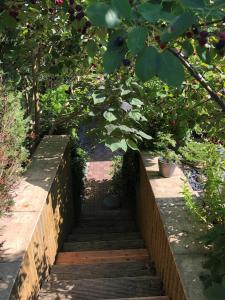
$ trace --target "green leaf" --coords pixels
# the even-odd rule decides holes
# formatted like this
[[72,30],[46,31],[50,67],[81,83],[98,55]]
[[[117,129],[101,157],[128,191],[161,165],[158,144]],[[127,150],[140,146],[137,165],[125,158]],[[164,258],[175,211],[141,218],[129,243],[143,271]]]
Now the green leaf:
[[104,3],[97,3],[89,6],[87,10],[87,15],[93,25],[101,27],[105,27],[112,28],[116,26],[120,21],[118,17],[117,12],[111,8],[110,7],[110,6]]
[[166,82],[169,85],[176,87],[180,87],[184,79],[184,70],[182,65],[180,61],[171,53],[166,50],[159,55],[159,62],[158,75],[162,81]]
[[103,64],[105,72],[109,74],[113,73],[115,70],[119,68],[121,64],[124,57],[124,55],[123,51],[115,50],[110,51],[112,50],[107,50],[104,55],[103,58]]
[[132,98],[130,104],[135,106],[140,107],[145,104],[140,100],[136,98]]
[[176,18],[170,25],[167,31],[162,34],[161,37],[161,41],[163,42],[167,42],[172,40],[183,34],[185,32],[194,24],[197,22],[197,19],[194,14],[192,14],[189,12],[185,12]]
[[138,130],[136,132],[137,136],[138,135],[145,139],[150,140],[152,139],[152,137],[142,131]]
[[185,41],[182,45],[184,54],[187,58],[188,57],[193,54],[194,50],[194,49],[191,43],[187,41]]
[[136,74],[142,81],[146,81],[150,79],[157,74],[157,65],[158,55],[159,55],[157,51],[154,47],[147,47],[149,48],[145,48],[139,55],[137,59],[136,64],[135,70]]
[[210,64],[212,59],[213,53],[213,52],[209,50],[212,50],[204,47],[198,46],[196,48],[197,53],[199,57],[204,63],[209,64]]
[[205,4],[204,0],[180,0],[183,5],[189,8],[204,8],[205,6]]
[[93,101],[94,99],[94,104],[104,103],[103,102],[105,101],[106,97],[101,95],[102,94],[97,93],[93,93],[92,95]]
[[142,121],[147,121],[147,119],[138,111],[140,110],[135,109],[131,111],[130,111],[128,115],[129,115],[130,118],[137,122],[141,120]]
[[158,21],[160,14],[160,13],[162,9],[161,5],[156,4],[144,3],[138,6],[138,8],[139,13],[140,13],[144,19],[150,22],[154,22]]
[[127,150],[127,143],[125,139],[120,140],[114,139],[112,139],[106,143],[106,146],[112,150],[110,151],[114,151],[113,152],[119,149],[121,149],[126,152]]
[[96,54],[98,52],[98,48],[97,44],[93,41],[89,41],[87,44],[87,48],[88,56],[93,58]]
[[138,151],[139,150],[137,145],[133,140],[129,139],[128,138],[127,143],[128,147],[132,149],[133,150]]
[[111,112],[107,111],[105,111],[103,115],[106,120],[110,122],[115,121],[117,119],[115,115]]
[[128,40],[127,42],[128,48],[134,55],[139,53],[140,52],[141,52],[145,45],[145,41],[147,37],[148,31],[147,33],[147,28],[141,27],[137,27],[133,29],[132,30],[128,35]]
[[120,17],[125,17],[123,18],[129,19],[131,16],[131,8],[128,0],[112,0],[112,5],[118,13]]

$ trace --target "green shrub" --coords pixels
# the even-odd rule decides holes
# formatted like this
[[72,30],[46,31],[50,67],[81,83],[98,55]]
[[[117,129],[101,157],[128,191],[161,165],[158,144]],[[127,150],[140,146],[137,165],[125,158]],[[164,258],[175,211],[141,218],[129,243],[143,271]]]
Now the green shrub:
[[210,275],[202,275],[206,286],[206,297],[211,300],[220,298],[225,292],[225,196],[225,150],[223,146],[207,142],[199,143],[192,141],[182,148],[181,149],[181,153],[187,161],[201,166],[205,179],[203,191],[203,196],[201,200],[197,200],[193,199],[186,184],[184,187],[183,192],[186,203],[191,212],[196,216],[198,220],[203,221],[208,226],[208,232],[200,237],[206,247],[210,248],[204,267],[210,270]]
[[9,193],[13,185],[23,170],[22,165],[27,159],[27,151],[25,147],[25,143],[27,130],[27,120],[24,119],[24,112],[21,107],[20,102],[19,96],[16,97],[13,93],[7,93],[1,85],[0,87],[0,214],[4,213],[8,208],[12,201],[9,195]]
[[85,177],[86,165],[88,157],[88,156],[87,152],[83,149],[81,148],[79,140],[77,133],[75,129],[72,129],[70,134],[71,138],[71,161],[72,183],[72,188],[74,207],[74,213],[76,222],[78,221],[80,216],[82,205],[82,200],[84,195],[85,183]]

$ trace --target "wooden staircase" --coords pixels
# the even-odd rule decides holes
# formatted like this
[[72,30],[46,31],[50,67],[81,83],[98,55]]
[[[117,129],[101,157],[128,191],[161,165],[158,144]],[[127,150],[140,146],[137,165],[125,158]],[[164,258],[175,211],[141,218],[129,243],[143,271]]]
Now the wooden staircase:
[[125,300],[169,300],[168,296],[163,296],[163,291],[160,278],[155,275],[154,269],[149,262],[149,256],[136,225],[129,211],[122,209],[120,210],[103,210],[90,214],[83,215],[78,226],[73,231],[64,244],[62,252],[59,252],[55,263],[52,269],[49,280],[45,282],[39,295],[39,299],[48,300],[52,299],[59,300],[73,299],[78,300],[110,299]]

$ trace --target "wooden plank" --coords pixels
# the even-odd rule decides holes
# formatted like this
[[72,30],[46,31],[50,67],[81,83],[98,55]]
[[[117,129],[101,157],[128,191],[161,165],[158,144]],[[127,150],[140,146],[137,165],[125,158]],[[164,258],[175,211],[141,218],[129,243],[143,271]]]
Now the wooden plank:
[[[115,300],[170,300],[168,296],[151,296],[149,297],[140,297],[136,298],[138,297],[132,298],[118,298]],[[110,300],[108,299],[103,299],[106,300]]]
[[98,233],[86,234],[78,233],[69,235],[68,239],[66,239],[70,242],[74,242],[97,241],[105,241],[122,239],[126,238],[127,239],[140,239],[141,237],[140,233],[138,232],[114,233],[110,233],[110,235],[107,231],[107,233]]
[[[78,299],[76,295],[72,294],[71,292],[69,296],[68,296],[64,293],[58,292],[55,292],[51,293],[41,293],[39,299],[44,300],[69,300],[67,299],[74,300],[84,300],[84,299],[80,298]],[[113,299],[116,300],[169,300],[171,299],[167,296],[151,296],[147,297],[143,297],[121,298]],[[113,300],[108,298],[109,299],[97,299],[100,300]],[[93,299],[96,300],[96,299],[97,298]],[[86,300],[87,300],[86,298],[85,299]]]
[[56,262],[56,264],[64,264],[68,265],[73,264],[85,264],[108,263],[125,262],[138,261],[148,261],[148,253],[146,249],[133,249],[129,250],[116,250],[94,251],[72,252],[60,252],[57,257]]
[[161,282],[159,278],[155,276],[141,276],[137,277],[126,277],[112,278],[90,279],[75,280],[51,281],[45,283],[42,290],[42,294],[46,293],[50,293],[61,292],[66,294],[69,299],[72,294],[75,299],[80,300],[108,299],[127,298],[132,297],[155,296],[159,296],[161,293]]
[[86,251],[90,250],[94,251],[97,250],[109,250],[130,249],[139,249],[144,247],[144,241],[140,239],[130,240],[123,239],[125,240],[107,241],[101,241],[81,242],[65,242],[63,247],[63,251],[67,252],[68,251]]
[[130,232],[137,231],[137,227],[135,223],[130,223],[115,224],[110,226],[111,225],[104,224],[97,226],[81,226],[81,225],[76,228],[73,229],[73,234],[80,233],[84,234],[99,233],[106,233],[110,234],[115,232],[116,233],[125,233]]
[[128,277],[132,277],[148,275],[155,275],[155,271],[153,267],[144,262],[141,261],[137,262],[131,262],[119,263],[107,264],[101,263],[103,264],[89,265],[54,265],[51,270],[50,280],[73,280],[82,279],[105,278]]

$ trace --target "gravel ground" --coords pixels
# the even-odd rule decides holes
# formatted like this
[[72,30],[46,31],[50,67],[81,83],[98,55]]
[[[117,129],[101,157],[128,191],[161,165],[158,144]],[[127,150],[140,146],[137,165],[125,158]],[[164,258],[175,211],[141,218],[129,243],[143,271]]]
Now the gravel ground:
[[202,181],[203,179],[203,175],[196,169],[192,167],[187,165],[183,165],[183,170],[186,177],[187,177],[190,184],[194,191],[202,192],[203,190],[204,185]]

